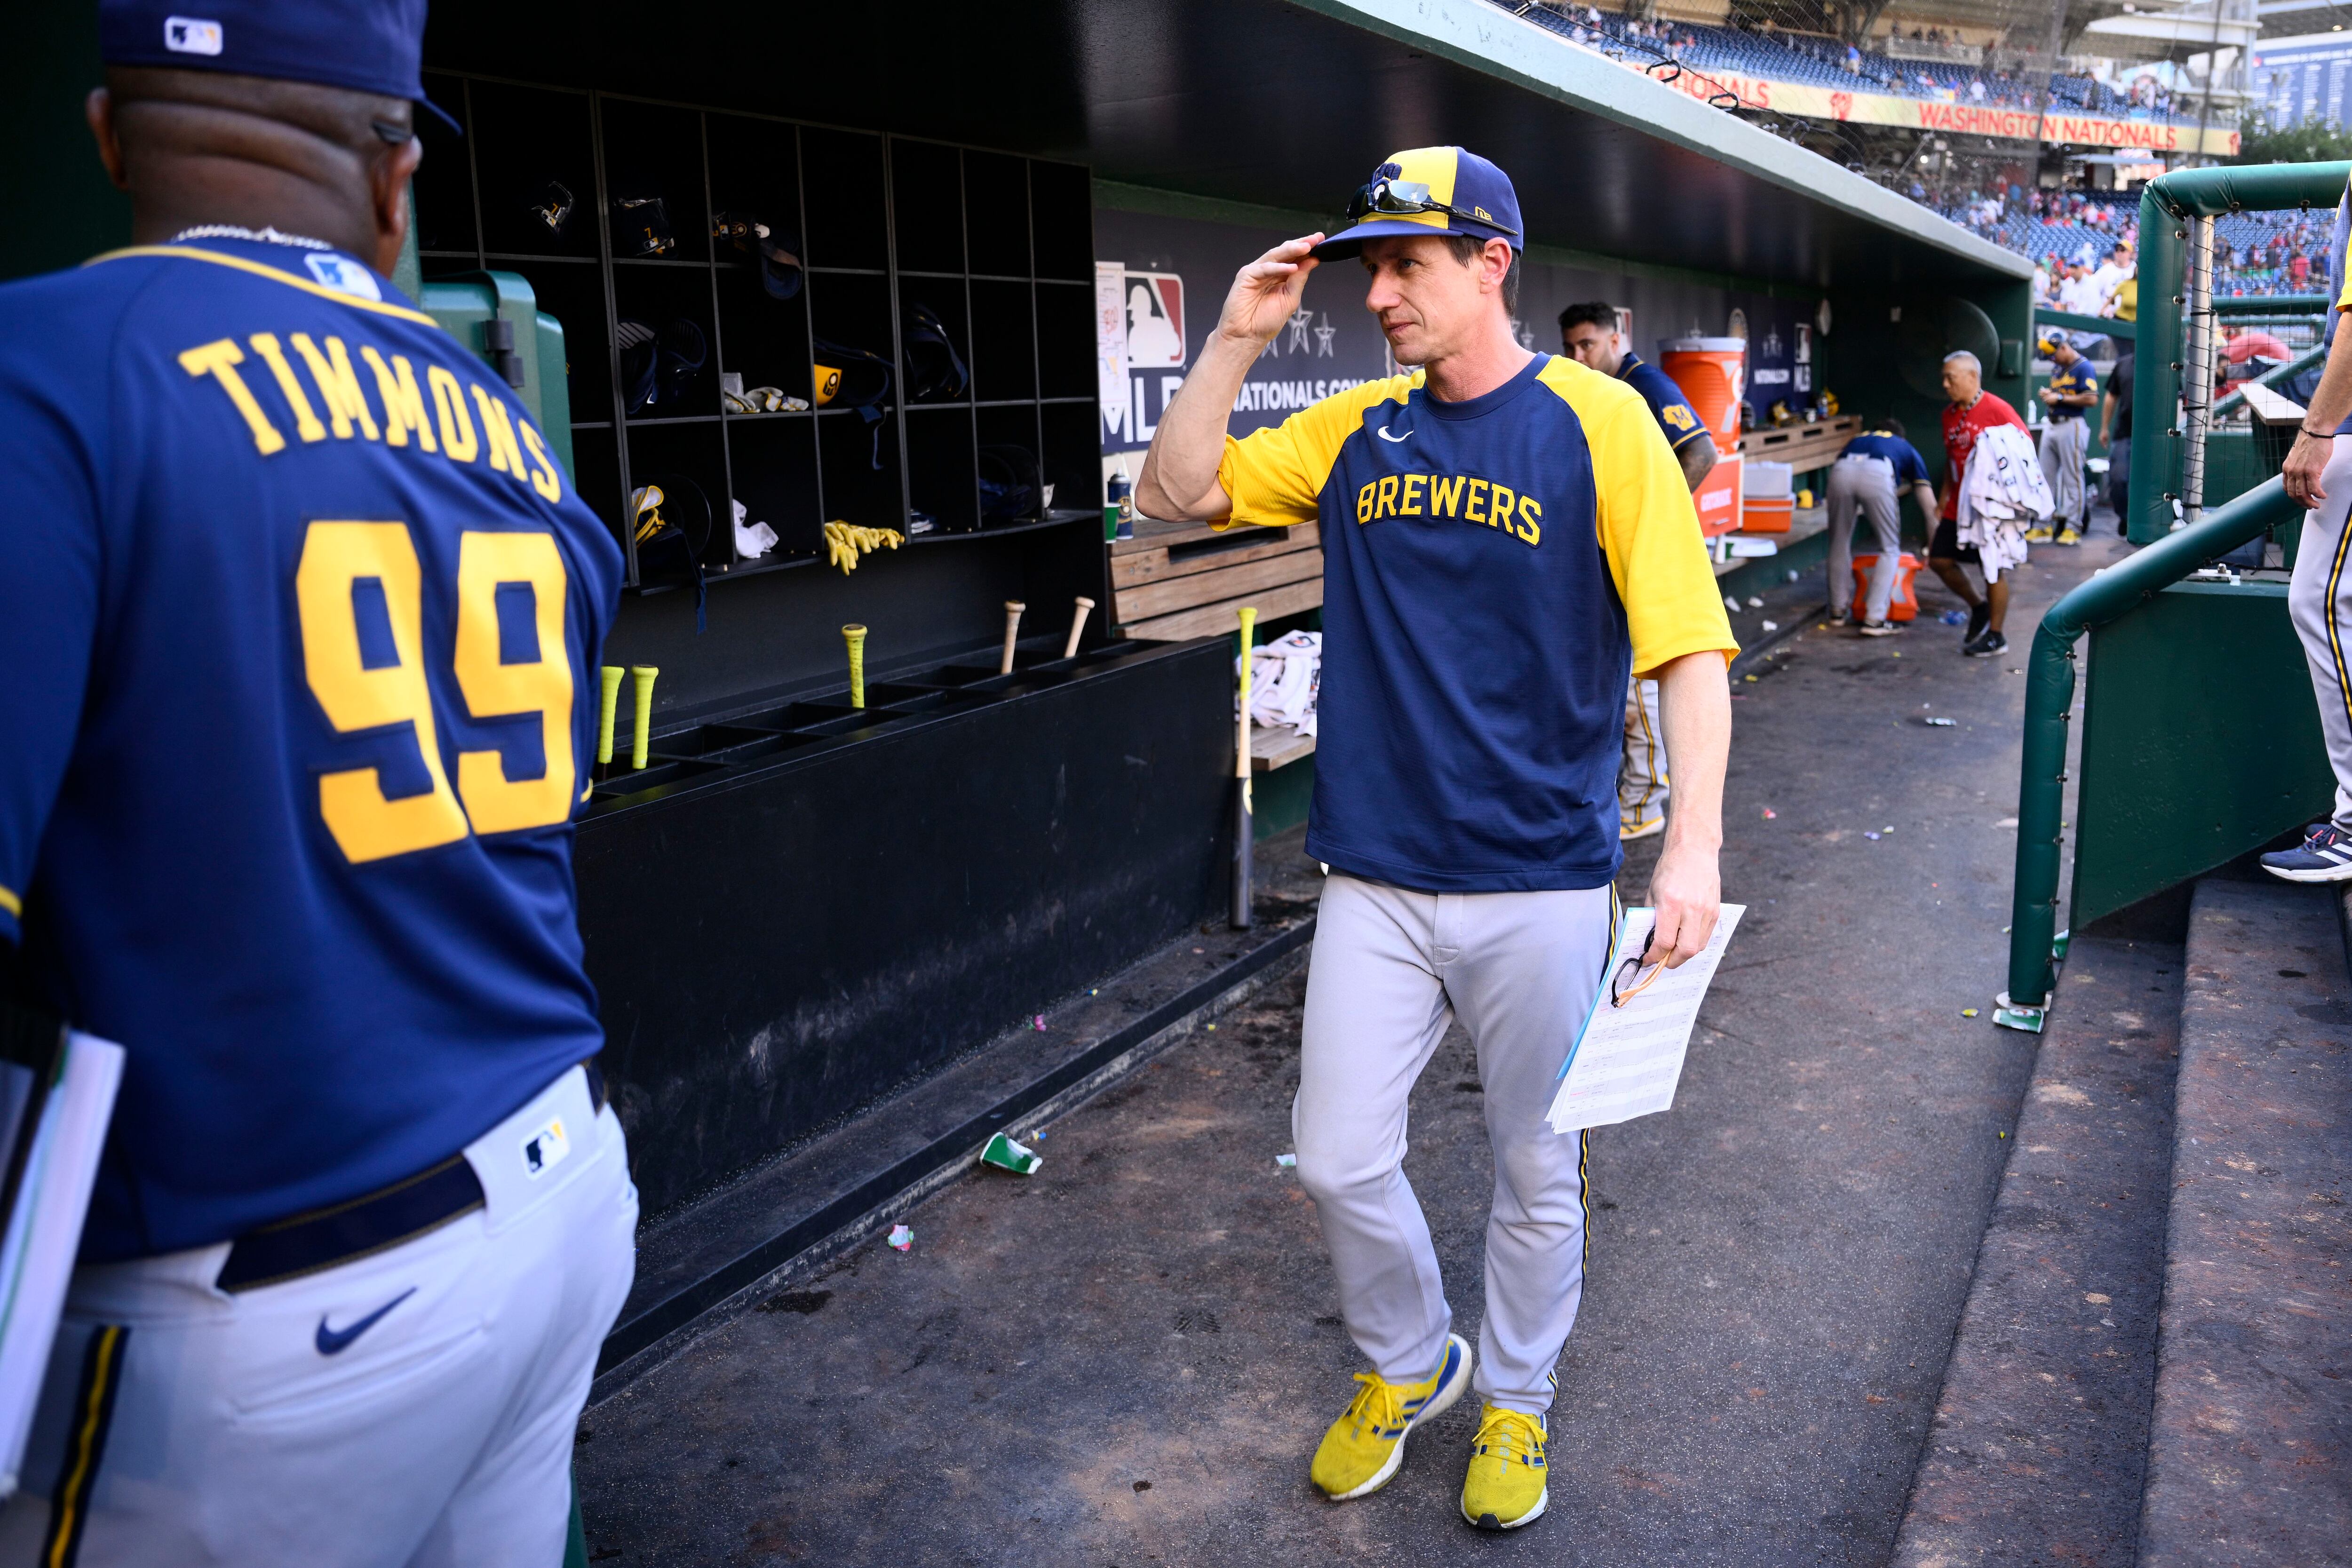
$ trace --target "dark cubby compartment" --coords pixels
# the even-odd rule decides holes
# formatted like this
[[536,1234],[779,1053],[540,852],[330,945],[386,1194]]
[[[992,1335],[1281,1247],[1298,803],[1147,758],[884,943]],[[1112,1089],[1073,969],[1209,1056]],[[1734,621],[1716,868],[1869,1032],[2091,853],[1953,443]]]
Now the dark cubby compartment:
[[[638,268],[614,272],[614,304],[622,401],[625,417],[632,421],[716,416],[719,412],[718,370],[719,345],[714,329],[709,269],[686,268]],[[632,349],[628,340],[634,332],[628,322],[652,332],[652,341]],[[642,366],[650,364],[650,381]]]
[[[972,362],[975,324],[969,321],[964,283],[960,279],[902,277],[898,285],[901,309],[900,353],[904,368],[905,401],[928,404],[969,402],[973,396]],[[952,364],[940,353],[938,343],[918,341],[918,329],[923,311],[947,340],[954,357]]]
[[806,296],[779,300],[766,291],[755,268],[721,268],[716,275],[721,352],[719,369],[741,375],[745,390],[769,385],[805,402],[811,398],[811,359]]
[[[489,256],[542,256],[594,258],[599,256],[599,207],[588,94],[521,87],[477,79],[468,82],[468,153],[478,192],[482,247]],[[559,229],[549,223],[567,194],[571,203]],[[419,185],[429,184],[437,173],[429,158],[419,173]]]
[[735,497],[746,507],[746,522],[763,522],[778,535],[778,542],[765,554],[744,564],[755,566],[790,559],[823,556],[822,526],[816,466],[816,421],[806,414],[731,418],[728,437]]
[[1088,171],[1078,165],[1037,162],[1030,164],[1035,278],[1089,283],[1093,276],[1094,258]]
[[937,529],[946,532],[971,532],[982,525],[975,482],[976,462],[972,413],[967,408],[917,409],[908,413],[907,433],[909,506],[931,517]]
[[576,263],[513,261],[494,264],[498,269],[520,273],[531,284],[539,310],[564,324],[569,404],[574,422],[600,423],[612,418],[611,358],[604,349],[605,293],[602,268]]
[[1040,408],[1045,479],[1055,487],[1055,511],[1098,513],[1105,498],[1097,405],[1089,402],[1045,405]]
[[973,275],[1026,279],[1030,274],[1029,194],[1028,165],[1024,159],[969,150],[965,155],[966,224],[971,271]]
[[[683,531],[707,569],[727,563],[733,554],[729,521],[726,455],[719,425],[715,422],[635,426],[627,431],[630,482],[635,490],[655,484],[666,492],[661,515]],[[692,589],[682,568],[656,578],[639,551],[639,586]]]
[[706,262],[710,258],[709,219],[701,149],[701,116],[696,111],[606,98],[601,107],[611,253],[616,264]]
[[[446,128],[436,115],[419,110],[413,121],[423,142],[425,159],[438,169],[454,164],[458,176],[423,182],[413,188],[415,241],[420,252],[450,251],[474,253],[478,246],[471,181],[463,174],[471,151],[467,140]],[[426,98],[463,123],[467,121],[464,79],[428,72],[423,78]]]
[[808,261],[811,267],[882,270],[888,265],[887,223],[884,199],[883,142],[877,135],[808,127],[802,130],[802,181],[808,233]]
[[1035,344],[1032,317],[1032,286],[1026,282],[975,280],[971,285],[972,304],[974,396],[981,401],[1031,399],[1036,396]]
[[626,498],[623,493],[617,435],[611,427],[584,428],[575,426],[572,432],[572,473],[575,488],[582,500],[605,521],[617,542],[623,538],[622,516]]
[[964,270],[961,172],[958,148],[936,143],[899,139],[891,142],[893,237],[899,271],[961,274]]
[[1012,406],[984,407],[976,411],[977,454],[982,526],[993,529],[1041,520],[1053,503],[1045,492],[1048,483],[1041,459],[1035,405],[1024,404]]
[[906,507],[901,492],[895,411],[871,422],[856,410],[822,416],[815,420],[824,485],[824,521],[841,521],[861,526],[904,530]]
[[[789,123],[716,113],[705,116],[709,173],[709,198],[712,214],[768,226],[771,242],[806,264],[803,235],[796,128]],[[718,262],[757,271],[757,251],[745,251],[730,240],[716,243],[713,256]]]
[[1037,395],[1045,398],[1081,397],[1092,402],[1097,395],[1097,374],[1094,365],[1095,333],[1092,289],[1075,285],[1040,281],[1035,289],[1037,352],[1042,371]]

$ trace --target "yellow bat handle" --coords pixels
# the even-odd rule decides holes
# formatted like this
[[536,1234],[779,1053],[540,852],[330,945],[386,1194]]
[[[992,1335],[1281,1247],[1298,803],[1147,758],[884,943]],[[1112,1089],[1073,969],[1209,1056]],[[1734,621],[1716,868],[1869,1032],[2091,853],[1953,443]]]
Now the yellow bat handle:
[[864,625],[851,624],[841,627],[846,644],[850,674],[851,707],[862,709],[866,706],[863,662],[863,647],[868,631]]
[[1236,777],[1247,782],[1251,776],[1249,699],[1252,681],[1255,626],[1258,612],[1255,607],[1244,607],[1239,610],[1242,654],[1239,685],[1239,708]]
[[648,761],[653,689],[658,673],[657,667],[644,665],[630,666],[635,699],[635,726],[631,765],[635,771],[646,768]]
[[610,764],[613,757],[614,726],[619,691],[625,672],[623,667],[604,666],[600,668],[601,690],[596,760],[599,765]]
[[1073,658],[1077,650],[1086,622],[1096,602],[1087,596],[1077,596],[1075,602],[1075,615],[1066,644],[1064,658]]

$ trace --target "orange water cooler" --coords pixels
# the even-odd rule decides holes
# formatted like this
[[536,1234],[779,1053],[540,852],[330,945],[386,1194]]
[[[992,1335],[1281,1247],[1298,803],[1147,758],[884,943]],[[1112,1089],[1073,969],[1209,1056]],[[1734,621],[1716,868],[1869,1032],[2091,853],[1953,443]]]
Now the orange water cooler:
[[1746,340],[1735,338],[1695,337],[1669,340],[1662,345],[1660,367],[1687,397],[1716,445],[1719,460],[1693,498],[1704,534],[1710,538],[1739,530],[1743,525],[1745,500],[1743,461],[1737,448],[1740,437],[1739,413],[1744,389]]

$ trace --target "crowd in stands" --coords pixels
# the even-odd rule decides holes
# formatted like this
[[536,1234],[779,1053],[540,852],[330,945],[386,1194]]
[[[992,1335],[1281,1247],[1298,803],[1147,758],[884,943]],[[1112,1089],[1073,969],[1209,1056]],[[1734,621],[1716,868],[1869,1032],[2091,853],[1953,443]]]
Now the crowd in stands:
[[[1776,28],[1769,19],[1751,28],[1643,20],[1608,13],[1580,0],[1496,0],[1543,26],[1606,51],[1674,61],[1696,72],[1720,71],[1843,90],[1874,90],[1937,101],[2026,109],[2040,107],[2040,82],[2007,71],[1948,62],[1896,58],[1822,35]],[[2051,108],[2121,118],[2169,121],[2176,117],[2169,94],[2150,76],[2120,91],[2086,75],[2059,75],[2049,80]],[[1913,29],[1916,42],[1949,45],[1940,29]]]
[[[2094,192],[2035,190],[1998,180],[1990,192],[1966,191],[1958,201],[1937,202],[1924,185],[1915,180],[1907,195],[2005,248],[2031,257],[2052,279],[2052,300],[2066,264],[2079,264],[2086,272],[2100,268],[2120,244],[2132,246],[2137,238],[2136,198]],[[2304,294],[2326,290],[2331,218],[2326,214],[2254,212],[2221,216],[2215,225],[2214,292],[2224,298]]]

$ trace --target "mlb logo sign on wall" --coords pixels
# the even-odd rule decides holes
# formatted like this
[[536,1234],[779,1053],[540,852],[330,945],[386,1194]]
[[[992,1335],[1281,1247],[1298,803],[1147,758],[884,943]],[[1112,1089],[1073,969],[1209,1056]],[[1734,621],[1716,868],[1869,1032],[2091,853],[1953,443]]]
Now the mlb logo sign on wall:
[[215,57],[223,53],[223,28],[218,21],[171,16],[164,22],[164,39],[167,48],[173,52]]
[[1179,369],[1186,363],[1183,313],[1183,284],[1177,274],[1129,272],[1123,277],[1126,297],[1127,363],[1130,371]]

